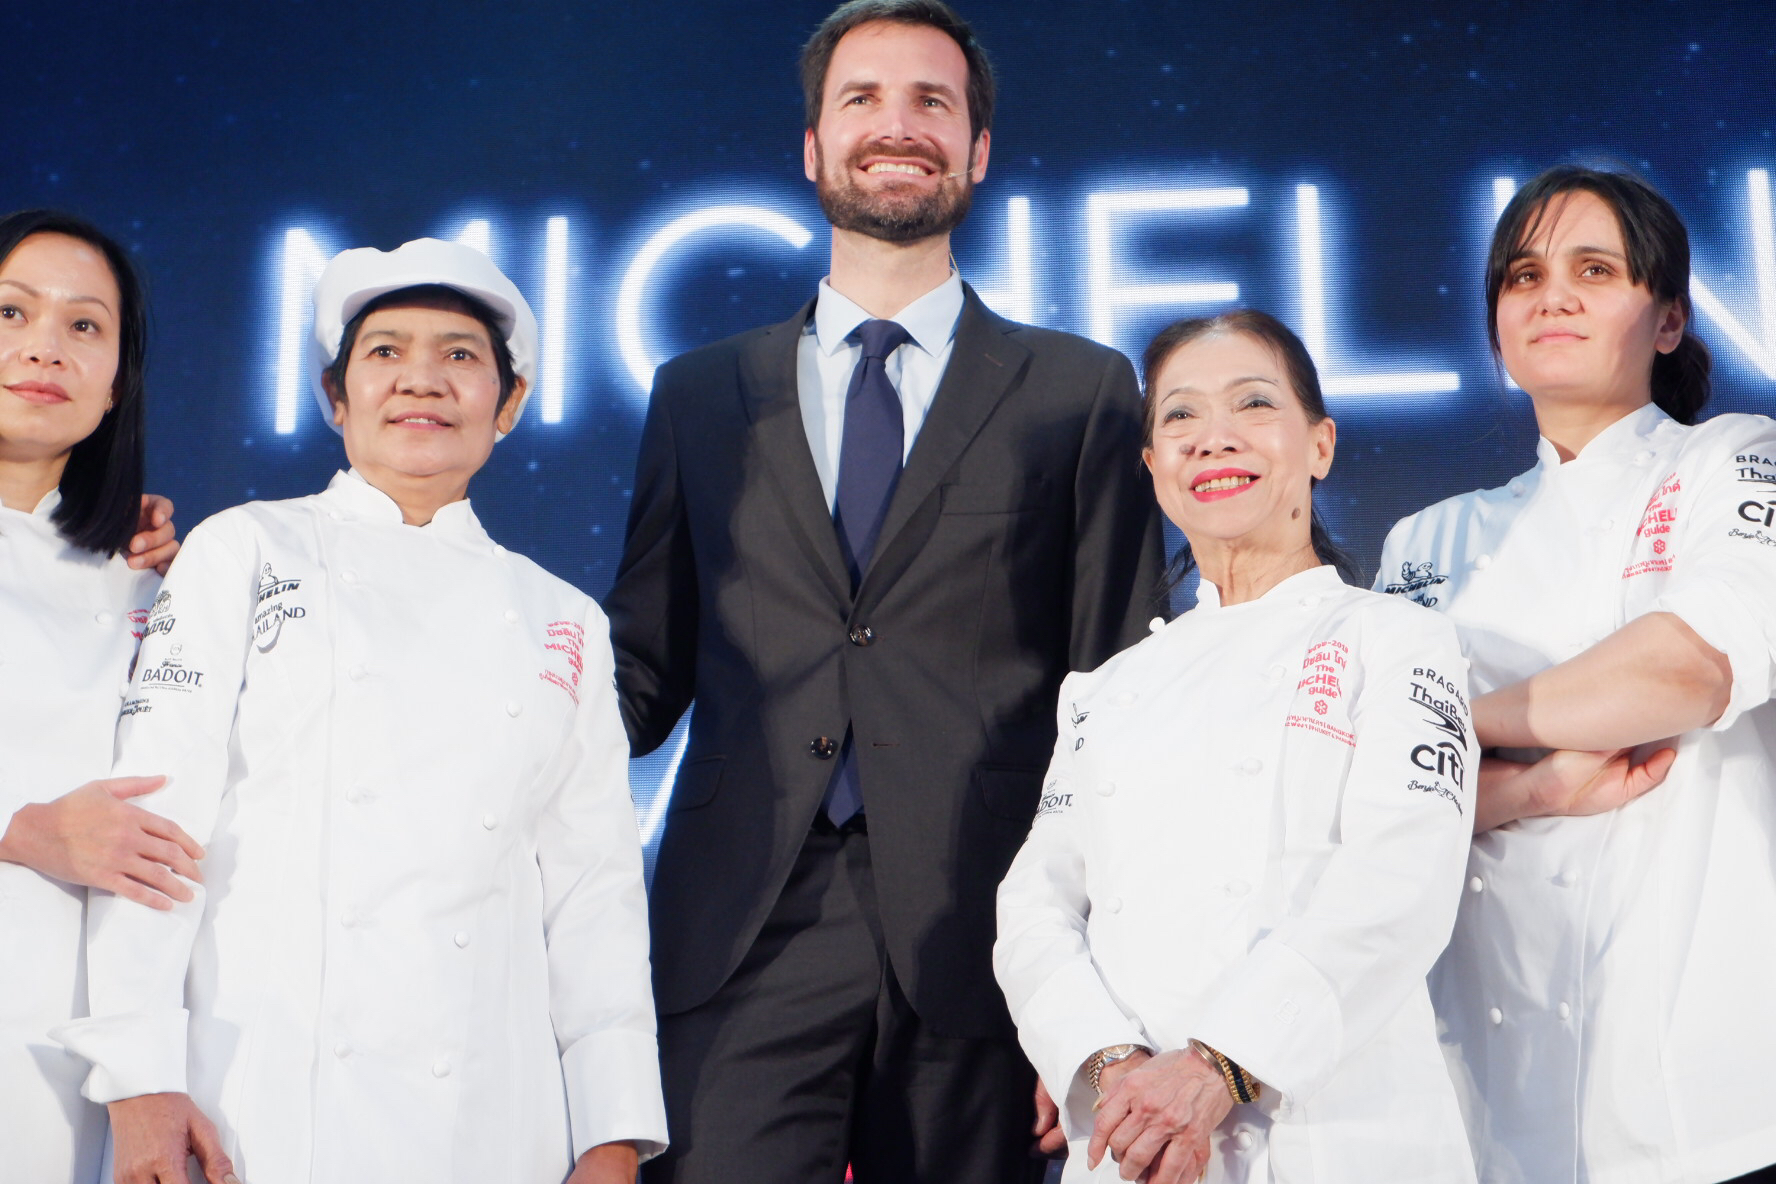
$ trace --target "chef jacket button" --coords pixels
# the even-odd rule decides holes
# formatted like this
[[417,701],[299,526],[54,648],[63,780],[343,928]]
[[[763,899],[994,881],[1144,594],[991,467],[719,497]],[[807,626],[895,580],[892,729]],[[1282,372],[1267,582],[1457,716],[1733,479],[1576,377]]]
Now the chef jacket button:
[[1259,758],[1248,757],[1238,763],[1237,767],[1239,772],[1249,775],[1257,774],[1263,767],[1263,762]]
[[466,948],[470,943],[471,938],[469,933],[465,931],[457,931],[454,936],[454,944],[459,948]]
[[1519,497],[1523,496],[1525,489],[1524,483],[1519,479],[1514,479],[1508,483],[1508,489],[1514,497]]
[[498,818],[493,813],[487,813],[482,816],[481,823],[484,829],[491,831],[497,827],[498,823]]
[[94,621],[101,626],[108,626],[112,624],[115,619],[111,613],[107,611],[100,611],[95,614]]
[[876,639],[872,629],[866,625],[855,625],[848,630],[847,636],[851,644],[860,647],[867,647]]
[[1121,708],[1126,708],[1136,703],[1137,695],[1131,692],[1123,692],[1113,697],[1111,701],[1112,705]]
[[1256,1141],[1253,1135],[1249,1130],[1241,1129],[1234,1134],[1234,1141],[1241,1150],[1250,1150]]
[[336,510],[329,510],[329,515],[330,519],[337,521],[341,520],[342,516],[340,512]]
[[1106,899],[1105,904],[1107,911],[1113,914],[1120,913],[1123,907],[1123,899],[1119,896],[1112,896]]
[[509,624],[516,624],[520,620],[519,615],[515,610],[507,609],[503,615],[505,621]]
[[333,1048],[334,1055],[338,1058],[343,1059],[349,1057],[352,1051],[351,1046],[347,1043],[342,1041],[335,1044]]
[[441,1058],[433,1062],[431,1069],[431,1074],[436,1078],[443,1078],[449,1076],[451,1069],[451,1064],[446,1060]]
[[1644,464],[1649,462],[1653,456],[1652,450],[1643,450],[1634,454],[1633,461],[1636,464]]
[[1163,630],[1166,623],[1164,619],[1156,616],[1149,621],[1148,626],[1150,633],[1157,633]]
[[1476,875],[1470,879],[1468,886],[1470,891],[1474,893],[1481,893],[1484,889],[1484,882],[1482,878]]
[[1613,529],[1616,524],[1614,517],[1607,517],[1599,523],[1599,528],[1600,532],[1607,532]]
[[1489,1010],[1488,1014],[1488,1018],[1491,1024],[1495,1026],[1501,1025],[1503,1021],[1503,1013],[1499,1008],[1495,1007]]
[[349,668],[348,672],[348,677],[353,681],[360,681],[366,677],[367,671],[363,665],[357,664]]
[[1491,554],[1481,554],[1476,556],[1473,562],[1473,566],[1475,570],[1485,570],[1490,567],[1492,560]]
[[522,704],[515,700],[510,700],[505,705],[505,712],[510,717],[516,718],[522,713]]
[[351,569],[342,570],[340,577],[343,582],[349,585],[353,585],[357,583],[359,578],[355,570]]
[[829,760],[838,753],[838,743],[828,736],[818,736],[809,743],[809,752],[819,760]]
[[1308,595],[1302,597],[1299,602],[1301,607],[1309,609],[1316,607],[1321,598],[1316,595]]
[[1558,1004],[1557,1013],[1561,1020],[1570,1020],[1571,1012],[1570,1006],[1567,1002],[1563,1001]]
[[1286,667],[1280,663],[1276,663],[1269,666],[1265,672],[1265,676],[1268,681],[1275,682],[1281,680],[1287,672]]
[[353,804],[363,804],[368,802],[373,796],[369,790],[362,786],[354,786],[347,792],[347,801]]
[[1222,890],[1230,897],[1235,899],[1242,898],[1250,892],[1250,884],[1243,880],[1235,878],[1225,882]]
[[1096,789],[1099,794],[1106,797],[1111,796],[1116,792],[1116,783],[1111,780],[1104,780],[1097,783]]
[[360,916],[355,909],[346,909],[341,916],[341,925],[346,928],[356,928],[360,922]]
[[492,554],[497,557],[505,554],[507,549],[502,546],[504,545],[495,544],[492,549]]
[[1570,887],[1576,884],[1580,877],[1576,870],[1569,869],[1560,871],[1555,877],[1555,883],[1562,887]]

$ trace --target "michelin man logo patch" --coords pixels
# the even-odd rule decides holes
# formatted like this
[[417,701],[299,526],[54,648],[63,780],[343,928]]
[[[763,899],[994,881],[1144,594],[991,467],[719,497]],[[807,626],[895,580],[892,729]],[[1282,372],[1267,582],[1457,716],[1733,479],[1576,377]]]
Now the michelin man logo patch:
[[1403,596],[1427,608],[1435,606],[1440,598],[1431,594],[1430,589],[1447,582],[1449,576],[1434,572],[1432,563],[1428,561],[1416,564],[1409,561],[1401,564],[1399,581],[1387,583],[1383,588],[1386,594]]

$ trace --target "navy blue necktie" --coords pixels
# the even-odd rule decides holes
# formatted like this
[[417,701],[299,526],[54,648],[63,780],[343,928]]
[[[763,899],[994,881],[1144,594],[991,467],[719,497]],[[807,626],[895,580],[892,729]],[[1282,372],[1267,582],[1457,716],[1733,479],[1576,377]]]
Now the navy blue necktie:
[[[863,348],[848,388],[834,511],[835,524],[855,592],[869,567],[885,515],[900,473],[904,446],[903,410],[899,395],[886,373],[886,359],[911,337],[905,328],[891,320],[868,320],[853,332]],[[827,790],[823,808],[830,822],[841,827],[863,809],[863,803],[851,736],[847,735],[840,763]]]

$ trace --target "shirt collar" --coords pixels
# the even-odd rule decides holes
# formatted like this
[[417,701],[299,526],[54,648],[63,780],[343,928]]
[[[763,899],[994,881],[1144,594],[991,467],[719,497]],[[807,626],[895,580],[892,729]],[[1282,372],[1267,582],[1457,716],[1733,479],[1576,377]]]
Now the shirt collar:
[[1295,598],[1302,598],[1304,604],[1309,597],[1317,600],[1347,586],[1334,566],[1324,564],[1292,575],[1280,581],[1256,600],[1232,606],[1222,606],[1217,586],[1206,579],[1200,580],[1197,595],[1197,610],[1210,612],[1229,611],[1267,604],[1279,604]]
[[[396,525],[404,524],[404,517],[398,504],[386,494],[372,485],[354,469],[336,473],[321,498],[347,513],[370,521]],[[435,529],[445,532],[478,532],[482,529],[467,498],[440,507],[428,525],[419,529]]]
[[63,501],[59,487],[50,490],[43,496],[31,512],[31,516],[46,520],[50,518]]
[[[945,281],[908,305],[892,318],[908,331],[913,343],[934,357],[949,345],[954,336],[964,302],[963,286],[958,272],[952,269]],[[830,356],[846,345],[852,333],[866,320],[874,319],[871,314],[832,287],[827,279],[821,279],[814,314],[805,331],[815,333],[822,352]]]
[[[1569,464],[1629,459],[1653,447],[1654,437],[1676,422],[1654,403],[1650,402],[1612,423],[1584,446]],[[1555,446],[1542,436],[1537,443],[1538,466],[1545,469],[1558,469],[1562,464]]]

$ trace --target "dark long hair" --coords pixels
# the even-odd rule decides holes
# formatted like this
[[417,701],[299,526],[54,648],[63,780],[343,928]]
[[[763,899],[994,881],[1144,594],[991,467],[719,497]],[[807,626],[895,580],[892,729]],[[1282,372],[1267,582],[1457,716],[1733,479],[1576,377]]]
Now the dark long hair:
[[[1156,422],[1156,385],[1159,371],[1179,349],[1203,337],[1218,334],[1243,334],[1271,348],[1281,361],[1292,392],[1312,425],[1329,418],[1315,365],[1300,337],[1274,317],[1256,309],[1239,309],[1208,317],[1180,319],[1163,328],[1143,351],[1141,365],[1144,393],[1143,446],[1151,449]],[[1315,506],[1310,508],[1310,540],[1319,562],[1333,566],[1346,583],[1359,585],[1363,582],[1355,559],[1335,540]],[[1195,567],[1193,551],[1187,538],[1166,570],[1162,585],[1163,593],[1170,594]]]
[[87,220],[58,210],[34,209],[0,217],[0,263],[4,263],[25,239],[36,234],[58,234],[84,242],[104,254],[119,291],[119,353],[111,407],[96,429],[72,448],[60,481],[61,502],[51,517],[63,537],[82,549],[105,555],[122,553],[136,531],[143,489],[145,424],[144,399],[147,329],[147,316],[141,281],[123,248]]
[[1623,238],[1629,279],[1646,287],[1658,301],[1675,302],[1685,313],[1685,330],[1677,347],[1669,354],[1656,354],[1651,368],[1652,401],[1679,423],[1693,424],[1711,395],[1711,354],[1691,327],[1694,315],[1690,299],[1690,247],[1686,227],[1672,204],[1643,180],[1628,173],[1561,164],[1543,172],[1520,189],[1499,217],[1489,248],[1485,278],[1488,336],[1496,357],[1500,351],[1496,306],[1513,264],[1540,232],[1555,197],[1581,191],[1596,195],[1613,213]]

